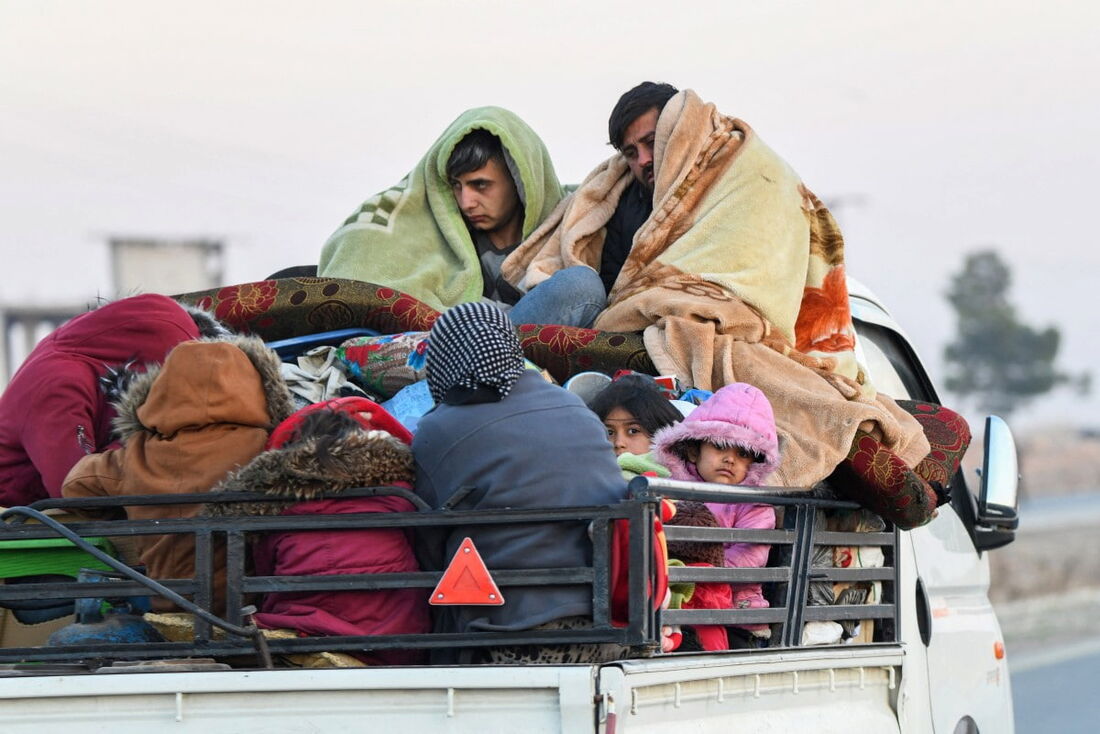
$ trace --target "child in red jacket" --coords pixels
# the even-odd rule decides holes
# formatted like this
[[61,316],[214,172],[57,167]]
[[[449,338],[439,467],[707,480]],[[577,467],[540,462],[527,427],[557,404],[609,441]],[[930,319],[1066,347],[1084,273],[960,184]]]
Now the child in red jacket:
[[[405,498],[394,496],[321,499],[319,495],[357,487],[394,486],[410,489],[413,476],[410,433],[374,401],[351,396],[311,405],[292,415],[272,432],[267,450],[218,487],[222,491],[254,491],[277,497],[280,501],[210,505],[208,512],[219,515],[298,515],[395,512],[413,512],[416,508]],[[368,591],[321,591],[269,593],[262,601],[255,619],[259,627],[291,629],[301,636],[414,634],[428,632],[431,626],[425,593],[417,588]],[[397,573],[419,571],[408,534],[401,528],[375,528],[369,529],[272,532],[255,539],[252,549],[255,576]],[[407,651],[383,650],[356,655],[370,664],[402,664],[416,662],[420,657]]]

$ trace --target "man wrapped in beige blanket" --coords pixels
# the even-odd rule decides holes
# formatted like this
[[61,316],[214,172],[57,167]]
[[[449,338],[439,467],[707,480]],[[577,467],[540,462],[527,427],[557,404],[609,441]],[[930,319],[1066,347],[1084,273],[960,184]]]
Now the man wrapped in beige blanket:
[[[655,133],[653,211],[638,232],[595,328],[616,331],[643,331],[646,348],[658,370],[699,388],[714,389],[732,382],[747,382],[760,388],[773,404],[783,447],[783,464],[773,477],[780,486],[809,486],[829,475],[852,449],[854,440],[868,433],[909,469],[929,453],[929,445],[918,423],[891,399],[876,393],[854,358],[854,336],[844,275],[843,240],[831,215],[791,169],[744,122],[723,115],[688,89],[673,96],[660,112]],[[560,269],[580,264],[599,270],[605,228],[632,176],[624,156],[618,153],[598,167],[503,264],[503,275],[523,291],[535,286]]]

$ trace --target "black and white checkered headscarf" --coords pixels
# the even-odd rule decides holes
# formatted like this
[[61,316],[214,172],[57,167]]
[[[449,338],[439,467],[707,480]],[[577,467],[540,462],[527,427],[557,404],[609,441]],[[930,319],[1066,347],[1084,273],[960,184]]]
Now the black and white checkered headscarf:
[[435,403],[452,402],[456,387],[470,392],[487,390],[497,400],[505,398],[525,368],[523,352],[513,326],[507,316],[493,305],[477,302],[459,304],[441,315],[430,330],[426,366],[428,386]]

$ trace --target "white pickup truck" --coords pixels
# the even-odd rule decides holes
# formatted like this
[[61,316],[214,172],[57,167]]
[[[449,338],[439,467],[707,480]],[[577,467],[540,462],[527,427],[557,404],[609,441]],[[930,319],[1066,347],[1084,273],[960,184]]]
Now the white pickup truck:
[[[929,525],[905,533],[890,529],[858,534],[834,529],[828,520],[854,507],[809,492],[724,489],[708,485],[639,480],[634,499],[619,506],[558,511],[549,520],[592,522],[594,552],[591,568],[546,570],[543,574],[490,569],[506,597],[508,585],[571,582],[592,586],[596,626],[585,639],[625,642],[638,652],[632,659],[598,665],[470,665],[311,669],[266,667],[271,656],[373,646],[437,648],[568,640],[568,636],[535,638],[526,633],[405,636],[399,639],[309,638],[259,641],[240,612],[221,620],[198,619],[192,641],[40,645],[14,642],[0,648],[0,731],[7,734],[89,730],[113,732],[316,732],[376,728],[381,731],[487,732],[875,732],[999,733],[1013,731],[1011,691],[1000,628],[988,598],[989,566],[985,553],[1012,540],[1016,521],[1016,453],[1008,428],[996,417],[987,420],[979,499],[973,496],[960,473],[953,484],[952,500]],[[657,496],[774,502],[783,512],[782,527],[772,530],[668,528],[669,538],[758,540],[773,544],[772,561],[763,569],[672,569],[671,579],[763,581],[772,601],[771,609],[728,611],[656,611],[648,596],[653,539],[646,531],[630,533],[630,611],[626,627],[609,624],[608,535],[617,517],[640,529],[650,529]],[[66,526],[78,536],[195,532],[199,570],[194,580],[166,582],[167,593],[192,595],[199,606],[209,603],[210,537],[226,534],[231,604],[250,592],[342,583],[423,587],[427,596],[439,573],[313,579],[244,575],[244,534],[286,526],[287,519],[264,517],[242,521],[78,523]],[[899,397],[936,401],[934,389],[909,343],[877,299],[854,281],[850,286],[860,356],[881,391]],[[661,624],[765,622],[773,627],[769,647],[722,652],[660,654]],[[83,599],[102,595],[102,584],[47,582],[0,586],[0,605],[47,596]],[[12,509],[0,524],[0,543],[56,537],[49,526],[24,522],[27,513]],[[864,604],[814,604],[813,584],[839,590],[845,584],[861,584],[870,592]],[[878,549],[879,563],[839,569],[820,548]],[[846,641],[812,645],[805,625],[831,619],[847,623]],[[460,513],[419,512],[407,520],[409,526],[471,522]],[[111,587],[113,597],[150,593],[138,581],[120,580]],[[342,514],[338,522],[365,525],[393,520]],[[524,522],[531,517],[505,514],[478,522]]]

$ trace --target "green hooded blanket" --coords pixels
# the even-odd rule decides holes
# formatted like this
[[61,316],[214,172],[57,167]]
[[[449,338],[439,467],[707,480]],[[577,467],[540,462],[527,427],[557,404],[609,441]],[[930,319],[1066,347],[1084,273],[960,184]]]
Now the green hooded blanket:
[[562,199],[562,189],[544,144],[531,128],[512,112],[494,106],[469,110],[454,121],[411,172],[395,186],[368,199],[322,247],[318,275],[354,279],[388,286],[409,294],[440,310],[463,302],[480,300],[484,286],[476,249],[447,181],[446,165],[456,145],[471,131],[482,128],[498,136],[522,179],[516,182],[524,206],[523,239],[532,233]]

